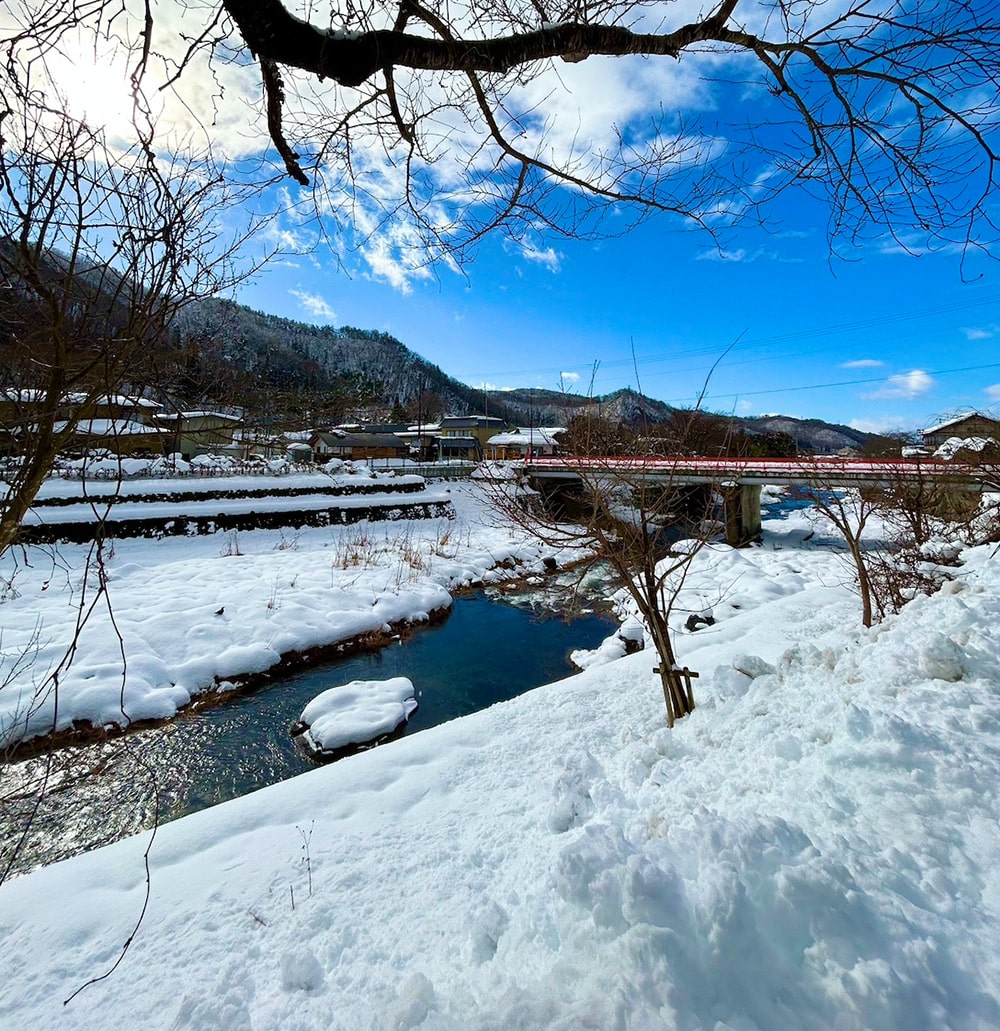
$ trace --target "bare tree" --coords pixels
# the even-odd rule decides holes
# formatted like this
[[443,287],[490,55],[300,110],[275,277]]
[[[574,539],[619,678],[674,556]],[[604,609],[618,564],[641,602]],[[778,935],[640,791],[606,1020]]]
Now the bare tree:
[[975,468],[965,464],[955,470],[955,477],[942,476],[939,468],[932,471],[918,462],[908,463],[898,459],[876,464],[875,482],[859,487],[845,488],[836,484],[834,475],[826,477],[813,466],[808,472],[808,494],[819,517],[831,523],[844,539],[853,577],[861,599],[863,623],[867,628],[898,611],[918,594],[932,594],[948,578],[947,567],[953,564],[959,549],[953,543],[974,544],[990,535],[990,507],[983,508],[979,489],[962,477]]
[[[571,546],[589,555],[580,568],[581,579],[595,563],[605,563],[627,591],[647,629],[659,661],[654,671],[659,674],[669,726],[693,710],[695,703],[691,680],[694,674],[678,665],[670,624],[693,557],[717,534],[714,511],[717,493],[712,484],[691,485],[683,482],[676,468],[677,459],[612,457],[605,454],[602,438],[589,448],[585,439],[578,439],[582,452],[554,468],[562,477],[554,481],[538,480],[542,492],[523,489],[539,465],[499,467],[499,473],[486,484],[498,508],[538,539],[556,548]],[[591,426],[600,435],[606,427],[596,420]],[[576,426],[578,436],[586,431],[583,420]],[[518,475],[520,482],[509,477],[511,469]]]
[[[254,268],[251,260],[238,252],[260,220],[229,222],[227,209],[241,200],[240,193],[204,158],[158,155],[153,151],[154,126],[147,122],[131,147],[115,146],[104,133],[33,96],[27,105],[0,83],[0,518],[0,554],[16,542],[23,520],[59,452],[82,430],[92,429],[105,402],[120,391],[136,394],[156,385],[165,361],[172,362],[171,321],[183,305],[232,285]],[[0,691],[12,692],[23,667],[31,666],[33,687],[0,729],[0,761],[8,760],[28,724],[51,714],[51,732],[58,730],[60,682],[95,611],[111,608],[100,526],[105,509],[95,507],[95,535],[71,619],[72,637],[63,655],[46,668],[37,667],[34,643],[19,653],[5,649],[0,657]],[[6,836],[0,854],[0,883],[24,860],[37,816],[68,773],[50,738],[41,747],[30,778],[6,765],[0,783],[0,817]],[[0,601],[17,587],[0,583]],[[101,432],[113,437],[117,431],[113,419]],[[123,696],[126,658],[123,640],[121,646]]]
[[[659,0],[396,0],[392,3],[310,4],[297,11],[282,0],[225,0],[129,6],[107,0],[10,0],[0,36],[8,77],[24,94],[47,87],[50,55],[79,48],[80,39],[109,42],[128,54],[131,88],[145,80],[173,88],[193,108],[207,96],[209,120],[233,96],[260,100],[258,117],[289,176],[312,189],[337,233],[345,229],[351,204],[361,237],[389,246],[460,255],[500,225],[517,237],[545,230],[583,235],[624,229],[622,209],[640,219],[656,211],[714,234],[743,219],[758,219],[768,203],[794,183],[828,202],[830,239],[853,243],[868,231],[890,232],[901,247],[988,245],[994,235],[989,208],[996,168],[997,84],[1000,80],[1000,16],[991,0],[762,0]],[[611,60],[632,62],[642,99],[597,127],[591,105],[570,95],[587,81],[574,66],[587,60],[590,83],[616,77]],[[257,86],[249,84],[242,55],[257,62]]]
[[[151,385],[167,349],[171,320],[183,305],[233,284],[250,266],[236,263],[236,251],[247,238],[248,228],[227,229],[220,216],[237,192],[209,165],[190,159],[163,160],[141,145],[124,152],[112,148],[102,133],[62,113],[36,106],[18,109],[0,92],[0,446],[8,454],[0,499],[0,553],[15,540],[18,528],[59,452],[94,419],[102,402],[122,389],[137,393]],[[114,421],[104,428],[114,435]]]

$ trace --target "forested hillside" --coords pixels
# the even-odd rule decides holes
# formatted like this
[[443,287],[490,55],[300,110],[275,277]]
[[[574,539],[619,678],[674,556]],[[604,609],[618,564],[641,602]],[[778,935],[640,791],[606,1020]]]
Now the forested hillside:
[[[311,325],[257,311],[228,301],[213,300],[188,307],[175,326],[182,347],[212,354],[214,361],[241,373],[256,390],[276,394],[320,395],[331,394],[342,399],[345,407],[382,406],[407,419],[434,419],[444,413],[480,411],[484,405],[483,393],[459,382],[385,332],[355,328]],[[504,405],[496,405],[496,414],[506,418],[509,413]]]

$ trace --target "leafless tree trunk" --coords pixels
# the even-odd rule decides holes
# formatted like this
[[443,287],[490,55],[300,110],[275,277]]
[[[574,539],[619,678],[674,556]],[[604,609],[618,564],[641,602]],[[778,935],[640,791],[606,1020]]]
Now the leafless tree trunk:
[[[836,528],[844,540],[861,601],[863,625],[867,627],[898,611],[916,595],[933,593],[947,577],[946,567],[955,559],[947,540],[952,539],[973,544],[980,532],[974,527],[980,507],[979,495],[966,486],[930,472],[916,463],[886,463],[879,484],[845,490],[811,471],[810,492],[816,511]],[[942,539],[942,547],[930,547],[933,539]],[[876,532],[866,539],[866,529]]]

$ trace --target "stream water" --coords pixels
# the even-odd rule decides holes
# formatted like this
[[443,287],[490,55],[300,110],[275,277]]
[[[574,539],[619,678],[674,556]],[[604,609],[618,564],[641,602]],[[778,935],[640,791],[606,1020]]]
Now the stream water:
[[0,858],[5,860],[45,777],[49,786],[14,868],[22,871],[88,850],[148,827],[158,814],[160,821],[176,818],[312,769],[316,765],[297,750],[287,730],[309,700],[325,689],[357,679],[381,679],[402,674],[413,680],[419,704],[405,731],[407,735],[486,707],[572,673],[568,655],[574,649],[596,647],[617,625],[609,618],[590,611],[567,620],[555,611],[557,594],[543,589],[498,600],[479,591],[456,599],[451,615],[440,625],[419,629],[404,642],[355,654],[284,678],[217,708],[183,716],[170,723],[101,743],[64,749],[51,760],[35,759],[3,767],[0,817]]

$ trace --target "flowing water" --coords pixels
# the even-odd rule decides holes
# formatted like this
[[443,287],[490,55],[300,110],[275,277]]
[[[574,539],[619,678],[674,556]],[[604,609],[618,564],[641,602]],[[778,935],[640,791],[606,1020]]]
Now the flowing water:
[[568,620],[557,613],[566,585],[546,581],[495,600],[500,592],[477,592],[457,598],[450,616],[440,625],[419,629],[404,642],[358,653],[291,675],[219,707],[185,715],[169,723],[104,742],[61,750],[50,760],[36,759],[0,767],[0,856],[9,855],[44,777],[48,787],[14,867],[22,871],[87,850],[149,827],[158,813],[160,821],[176,818],[312,769],[315,765],[296,748],[287,730],[308,702],[323,690],[354,680],[407,676],[414,682],[419,704],[405,731],[407,735],[484,708],[571,673],[570,651],[596,647],[617,625],[607,617],[587,611]]

